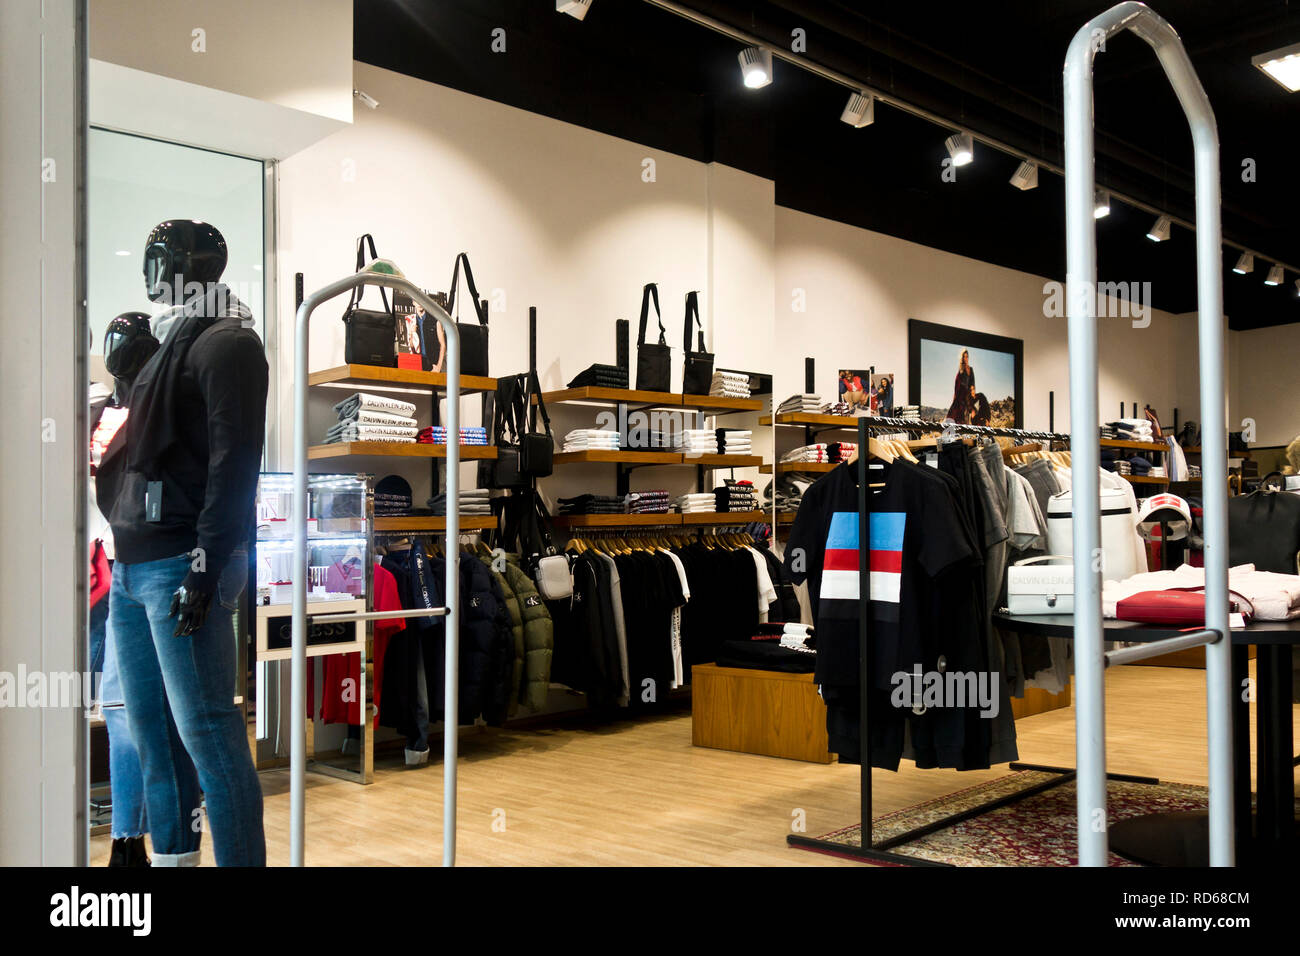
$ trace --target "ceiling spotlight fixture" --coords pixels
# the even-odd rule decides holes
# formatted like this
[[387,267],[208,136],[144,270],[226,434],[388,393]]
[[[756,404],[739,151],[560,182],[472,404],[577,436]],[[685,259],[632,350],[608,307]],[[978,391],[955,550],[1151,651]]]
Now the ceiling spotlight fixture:
[[1038,166],[1034,163],[1026,160],[1021,162],[1009,181],[1011,185],[1023,191],[1036,188],[1038,184]]
[[580,21],[584,19],[591,6],[593,0],[556,0],[556,11],[567,14]]
[[1254,267],[1254,257],[1252,253],[1243,251],[1232,271],[1238,274],[1244,275],[1253,271]]
[[755,46],[743,48],[737,56],[741,67],[744,85],[749,88],[756,89],[769,85],[772,81],[772,51]]
[[1171,219],[1169,216],[1161,215],[1157,219],[1151,229],[1147,234],[1147,238],[1155,242],[1165,241],[1170,238],[1171,228]]
[[1110,204],[1110,195],[1106,190],[1096,189],[1094,195],[1094,219],[1100,219],[1109,215],[1111,211]]
[[950,157],[953,166],[965,166],[973,161],[973,137],[970,133],[959,132],[948,137],[945,141],[945,145]]
[[874,122],[874,96],[864,92],[852,92],[841,116],[842,121],[856,128],[861,128],[870,125]]
[[1284,279],[1284,267],[1280,264],[1274,264],[1270,269],[1264,282],[1265,285],[1272,286],[1280,286]]
[[361,101],[364,105],[373,110],[378,108],[379,102],[372,96],[365,92],[355,88],[353,91],[355,97]]
[[1300,44],[1293,45],[1252,57],[1251,63],[1291,93],[1300,91]]

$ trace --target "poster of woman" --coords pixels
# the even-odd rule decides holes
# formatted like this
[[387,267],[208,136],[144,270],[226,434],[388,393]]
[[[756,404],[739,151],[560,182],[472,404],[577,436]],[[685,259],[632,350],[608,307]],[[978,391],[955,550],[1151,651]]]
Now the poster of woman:
[[995,427],[1022,427],[1022,369],[1023,341],[1019,340],[909,320],[909,403],[919,405],[921,418]]

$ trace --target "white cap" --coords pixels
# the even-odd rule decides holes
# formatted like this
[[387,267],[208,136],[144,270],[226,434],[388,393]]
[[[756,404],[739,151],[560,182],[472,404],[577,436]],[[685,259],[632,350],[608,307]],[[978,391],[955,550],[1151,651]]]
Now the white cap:
[[1137,518],[1138,525],[1153,525],[1162,521],[1170,525],[1169,540],[1177,540],[1186,536],[1192,521],[1189,505],[1182,497],[1168,493],[1161,493],[1147,498],[1142,502]]

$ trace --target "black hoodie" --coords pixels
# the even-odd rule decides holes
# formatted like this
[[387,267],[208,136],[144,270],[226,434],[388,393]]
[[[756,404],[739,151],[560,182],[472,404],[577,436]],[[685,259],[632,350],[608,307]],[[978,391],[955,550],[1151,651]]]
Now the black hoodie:
[[[268,376],[268,367],[260,337],[246,324],[251,315],[232,295],[222,314],[194,338],[185,352],[171,356],[178,366],[170,376],[165,400],[170,421],[176,423],[175,436],[159,454],[148,475],[132,467],[127,429],[123,429],[105,454],[97,479],[98,502],[113,528],[118,560],[128,564],[144,563],[202,549],[203,571],[192,571],[186,584],[210,593],[233,549],[249,540],[264,437]],[[148,522],[145,513],[146,488],[151,479],[162,483],[160,521]],[[167,331],[170,339],[187,319],[181,319]]]

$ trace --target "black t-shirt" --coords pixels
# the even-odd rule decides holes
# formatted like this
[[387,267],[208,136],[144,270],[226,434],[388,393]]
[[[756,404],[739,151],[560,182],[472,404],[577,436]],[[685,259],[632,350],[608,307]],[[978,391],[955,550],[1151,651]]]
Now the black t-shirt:
[[[900,460],[885,467],[885,488],[873,491],[870,502],[870,560],[873,631],[873,684],[879,689],[890,689],[893,674],[918,662],[932,668],[926,651],[935,647],[933,600],[936,577],[975,557],[967,529],[946,481],[931,469]],[[857,464],[843,464],[813,484],[804,495],[785,552],[785,568],[796,585],[807,579],[818,640],[816,681],[826,685],[857,685],[858,677],[859,530]]]

